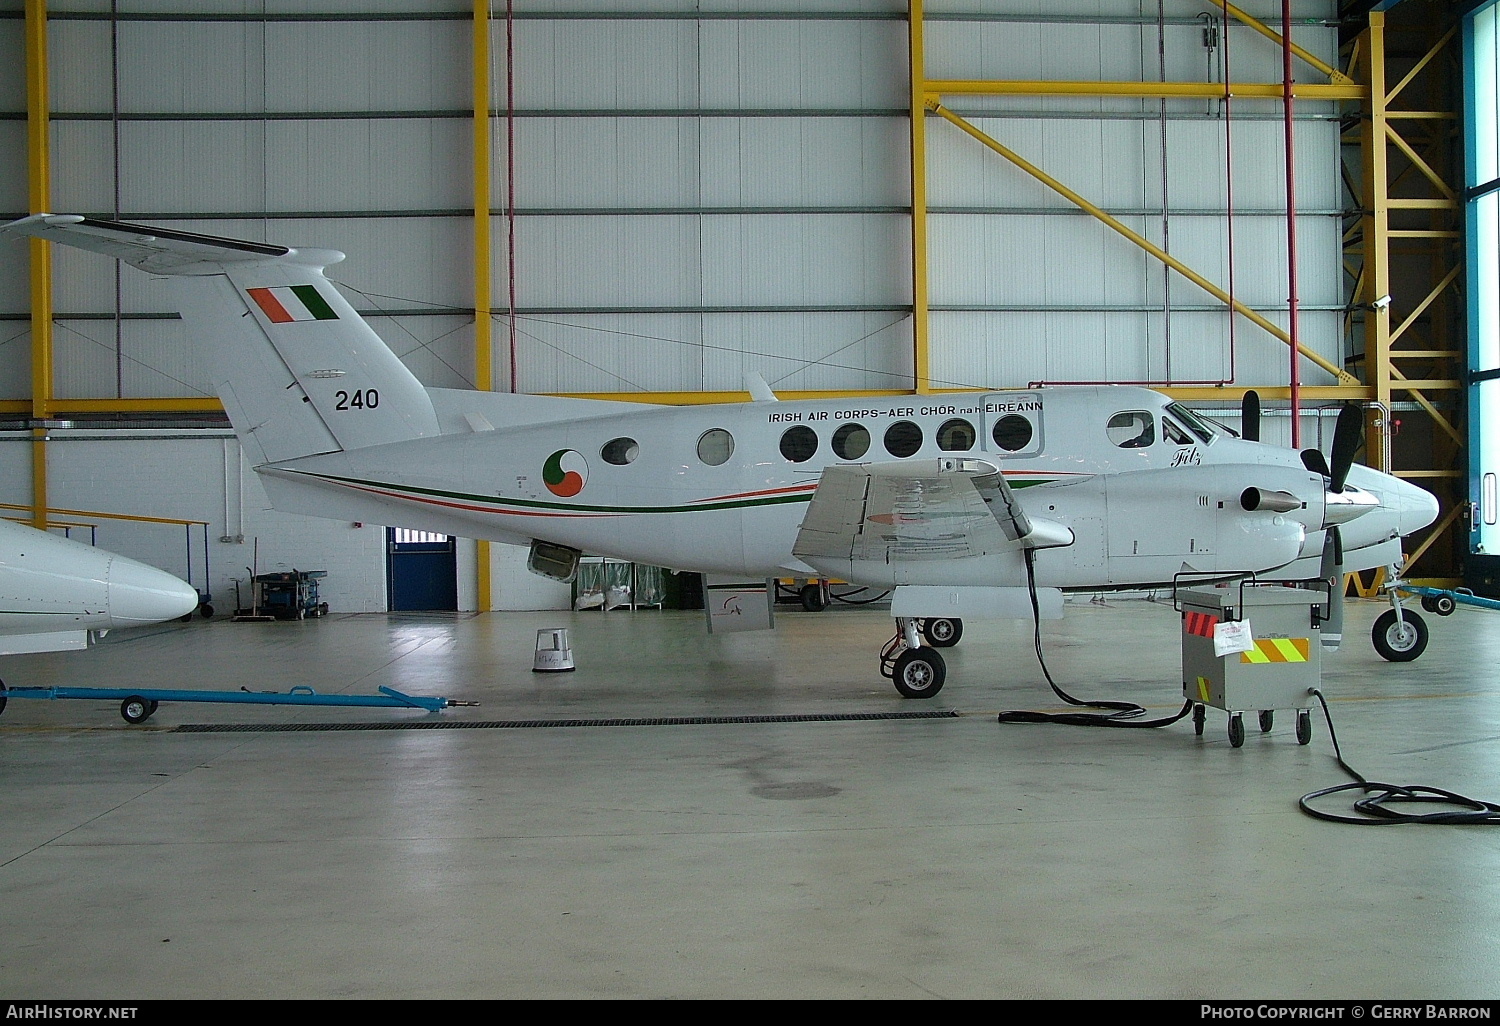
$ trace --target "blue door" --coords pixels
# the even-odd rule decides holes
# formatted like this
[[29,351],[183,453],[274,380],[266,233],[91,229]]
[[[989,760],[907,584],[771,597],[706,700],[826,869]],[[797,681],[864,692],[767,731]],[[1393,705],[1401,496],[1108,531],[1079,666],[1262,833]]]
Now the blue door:
[[390,611],[457,611],[456,556],[454,537],[398,528],[387,528],[388,554],[387,560],[389,607]]

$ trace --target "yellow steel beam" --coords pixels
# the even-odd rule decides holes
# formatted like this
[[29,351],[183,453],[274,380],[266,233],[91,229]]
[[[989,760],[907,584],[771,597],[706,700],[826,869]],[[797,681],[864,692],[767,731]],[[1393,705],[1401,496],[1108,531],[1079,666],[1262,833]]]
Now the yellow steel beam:
[[[47,43],[48,20],[45,0],[25,0],[24,21],[27,107],[28,199],[30,213],[42,213],[51,210],[50,191],[49,122]],[[53,389],[51,246],[41,239],[33,238],[30,242],[31,354],[31,412],[34,417],[47,417]],[[33,524],[44,530],[47,523],[47,454],[44,431],[33,431],[32,452]]]
[[1443,196],[1446,200],[1457,201],[1456,193],[1400,135],[1387,120],[1385,127],[1386,135]]
[[[1454,282],[1462,267],[1456,265],[1416,306],[1408,315],[1405,320],[1390,333],[1390,341],[1392,345],[1417,321],[1420,316],[1441,294],[1446,288]],[[1412,353],[1392,351],[1391,357],[1404,357],[1412,355]]]
[[930,369],[928,232],[926,168],[926,124],[924,19],[923,0],[909,0],[909,108],[911,179],[911,249],[913,308],[914,390],[918,395],[931,392]]
[[[1224,3],[1222,6],[1229,15],[1273,41],[1278,49],[1284,48],[1285,43],[1282,35],[1251,15],[1232,4]],[[1289,47],[1292,53],[1330,78],[1331,82],[1341,84],[1353,84],[1353,80],[1347,75],[1329,65],[1297,44],[1293,43]]]
[[1419,545],[1405,558],[1404,566],[1410,566],[1438,540],[1456,521],[1466,506],[1463,502],[1454,506],[1428,533]]
[[[478,390],[493,390],[492,285],[491,228],[492,190],[490,97],[492,88],[490,72],[491,60],[489,0],[474,0],[472,10],[472,157],[474,221],[473,260],[475,335],[475,382]],[[476,544],[476,604],[479,611],[488,612],[493,605],[489,542],[479,539]]]
[[[942,95],[1037,95],[1154,98],[1255,98],[1282,99],[1286,93],[1282,83],[1230,83],[1227,88],[1223,83],[1173,82],[1022,80],[926,80],[925,85],[927,92]],[[1352,101],[1366,98],[1365,87],[1353,84],[1293,83],[1294,98],[1317,101]]]
[[[929,106],[940,116],[1066,198],[1119,234],[1161,261],[1275,337],[1291,346],[1291,338],[1287,332],[1192,269],[1082,196],[1006,147],[961,117],[950,111],[933,98],[929,98]],[[1299,344],[1297,348],[1300,355],[1332,374],[1341,384],[1352,385],[1357,383],[1355,377],[1309,348]]]
[[1409,69],[1407,73],[1386,95],[1387,104],[1393,101],[1415,77],[1419,75],[1456,34],[1458,24],[1455,24]]
[[223,405],[216,397],[181,397],[177,398],[101,398],[97,399],[75,398],[54,399],[50,404],[50,413],[54,416],[72,413],[104,414],[111,413],[158,413],[223,412]]
[[[1370,313],[1365,318],[1366,377],[1374,390],[1373,398],[1382,408],[1389,409],[1391,398],[1389,302],[1375,303],[1390,295],[1391,281],[1390,264],[1389,195],[1386,106],[1384,12],[1371,12],[1364,37],[1369,86],[1360,135],[1363,163],[1362,186],[1362,232],[1364,247],[1363,292],[1355,294]],[[1366,435],[1373,466],[1386,463],[1383,434],[1372,430]]]
[[[209,522],[197,520],[158,517],[61,508],[51,508],[46,512],[74,516],[79,516],[135,522],[192,526],[200,526]],[[0,509],[17,510],[26,510],[30,507],[14,504],[0,503]]]
[[[1237,386],[1163,386],[1159,391],[1178,401],[1191,402],[1222,402],[1238,404],[1246,391],[1254,390],[1263,400],[1290,400],[1290,386]],[[1298,390],[1302,400],[1324,402],[1362,402],[1371,400],[1371,389],[1363,385],[1355,384],[1340,386],[1303,386]]]

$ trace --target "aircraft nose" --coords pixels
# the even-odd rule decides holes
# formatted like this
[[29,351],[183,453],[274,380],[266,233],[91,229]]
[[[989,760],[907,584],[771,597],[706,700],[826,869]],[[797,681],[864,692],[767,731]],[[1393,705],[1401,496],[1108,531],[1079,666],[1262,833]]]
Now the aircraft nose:
[[1434,522],[1437,518],[1439,511],[1438,501],[1434,495],[1426,490],[1403,480],[1397,479],[1396,502],[1399,534],[1404,537]]
[[109,619],[112,626],[121,628],[162,622],[178,618],[192,612],[199,605],[199,596],[193,588],[176,577],[158,569],[120,557],[111,560],[107,578],[108,584]]

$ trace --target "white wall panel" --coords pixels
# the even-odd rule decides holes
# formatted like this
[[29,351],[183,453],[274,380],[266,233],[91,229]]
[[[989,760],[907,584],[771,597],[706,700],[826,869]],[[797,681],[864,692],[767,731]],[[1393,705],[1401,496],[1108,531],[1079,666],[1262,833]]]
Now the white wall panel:
[[123,397],[127,398],[182,397],[210,397],[214,394],[202,353],[203,343],[191,336],[180,319],[123,320],[117,327],[115,320],[57,318],[54,327],[54,392],[60,398]]
[[864,107],[904,107],[908,103],[906,26],[903,22],[728,20],[701,23],[703,77],[701,101],[706,108],[783,108],[806,109]]
[[702,220],[704,305],[801,305],[818,306],[910,302],[910,285],[902,244],[910,237],[906,217],[899,215],[808,215],[709,216]]
[[710,206],[885,206],[904,206],[908,203],[910,174],[909,135],[903,118],[758,118],[754,119],[710,119],[703,123],[703,204]]
[[[516,23],[516,104],[522,108],[555,109],[678,109],[698,104],[698,27],[694,22],[667,20],[611,21],[567,20],[520,21]],[[504,54],[503,21],[494,28],[495,52]]]
[[272,211],[381,211],[455,209],[471,205],[472,178],[466,160],[471,144],[471,126],[466,120],[394,119],[315,121],[273,121],[257,126],[265,132],[265,209]]
[[522,391],[608,391],[745,390],[745,372],[754,370],[776,389],[897,388],[910,384],[911,317],[899,311],[864,312],[563,315],[534,315],[521,318],[519,346],[520,384]]
[[[517,221],[518,254],[516,273],[521,305],[529,307],[624,306],[695,306],[701,302],[698,219],[691,216],[560,216],[542,219],[522,218]],[[505,286],[504,268],[497,268],[496,287]]]
[[0,111],[24,111],[26,107],[26,96],[24,66],[24,23],[20,18],[0,19],[0,53],[17,56],[0,62]]
[[469,23],[465,20],[349,22],[283,22],[266,24],[266,104],[271,111],[356,111],[468,109],[469,105]]

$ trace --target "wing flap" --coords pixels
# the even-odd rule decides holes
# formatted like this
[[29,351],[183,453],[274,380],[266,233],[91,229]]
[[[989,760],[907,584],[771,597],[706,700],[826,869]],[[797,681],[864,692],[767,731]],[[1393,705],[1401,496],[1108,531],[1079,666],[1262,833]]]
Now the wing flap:
[[996,467],[976,459],[943,458],[905,463],[830,467],[824,470],[793,549],[794,556],[816,566],[834,560],[868,564],[890,564],[971,559],[1028,548],[1071,544],[1073,534],[1062,525],[1029,517]]

